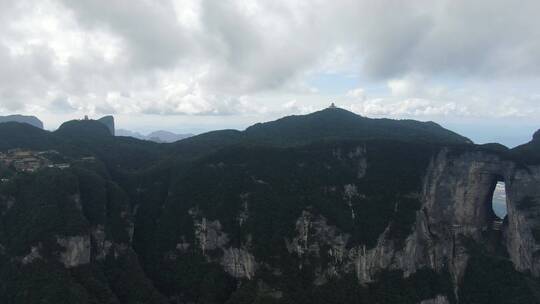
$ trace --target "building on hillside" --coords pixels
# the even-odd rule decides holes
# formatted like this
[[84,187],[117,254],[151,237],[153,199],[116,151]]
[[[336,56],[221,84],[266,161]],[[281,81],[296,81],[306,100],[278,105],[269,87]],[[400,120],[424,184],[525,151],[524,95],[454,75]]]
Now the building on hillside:
[[63,169],[69,167],[69,164],[63,163],[57,164],[51,159],[49,157],[54,157],[60,153],[54,150],[42,151],[37,151],[18,149],[7,150],[7,153],[0,152],[0,163],[6,167],[10,167],[20,172],[34,172],[42,168],[47,167],[53,167]]
[[70,164],[68,163],[60,163],[58,164],[57,164],[52,165],[56,168],[61,169],[61,170],[70,168]]

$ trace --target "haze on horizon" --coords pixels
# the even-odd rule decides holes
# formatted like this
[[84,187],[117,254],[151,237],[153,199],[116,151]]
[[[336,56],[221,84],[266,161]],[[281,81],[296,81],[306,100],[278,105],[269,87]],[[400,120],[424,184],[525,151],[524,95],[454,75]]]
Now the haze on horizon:
[[118,127],[143,132],[161,129],[184,133],[197,133],[214,129],[233,128],[242,129],[255,122],[271,120],[286,115],[307,113],[326,107],[332,100],[339,106],[364,116],[433,120],[480,143],[495,141],[511,146],[526,142],[540,125],[540,21],[537,17],[540,2],[532,0],[516,3],[505,1],[357,1],[289,0],[263,1],[229,0],[220,1],[202,0],[133,1],[123,0],[70,1],[66,0],[0,0],[0,115],[18,113],[35,115],[44,121],[47,129],[55,129],[63,121],[88,115],[95,117],[111,114],[116,117]]

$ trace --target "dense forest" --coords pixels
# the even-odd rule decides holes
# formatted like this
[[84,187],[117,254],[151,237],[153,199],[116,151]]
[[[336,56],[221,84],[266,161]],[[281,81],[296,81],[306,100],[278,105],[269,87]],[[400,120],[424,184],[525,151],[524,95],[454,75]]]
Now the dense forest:
[[[540,164],[540,139],[538,132],[530,143],[511,149],[495,145],[475,145],[471,141],[432,122],[365,118],[341,109],[327,109],[309,115],[288,117],[272,122],[254,125],[244,131],[228,130],[210,132],[169,144],[162,144],[113,135],[105,124],[91,120],[66,122],[54,133],[16,122],[0,123],[0,152],[6,153],[11,150],[54,151],[55,157],[43,156],[47,165],[31,172],[17,169],[4,161],[0,169],[0,303],[371,303],[416,303],[442,295],[451,303],[540,303],[540,281],[529,274],[515,270],[504,248],[490,248],[486,244],[471,242],[468,251],[471,257],[461,284],[455,287],[448,270],[424,267],[408,275],[397,269],[382,270],[370,281],[360,280],[351,257],[358,249],[368,250],[383,242],[391,242],[397,251],[406,247],[422,205],[422,187],[429,164],[444,148],[459,153],[485,151],[527,167]],[[533,207],[539,203],[531,199]]]

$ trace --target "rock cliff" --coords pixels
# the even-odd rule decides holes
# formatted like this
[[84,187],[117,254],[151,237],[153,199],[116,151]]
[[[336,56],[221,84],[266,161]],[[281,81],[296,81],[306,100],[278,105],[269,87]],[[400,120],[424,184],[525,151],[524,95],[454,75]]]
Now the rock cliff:
[[109,130],[110,134],[114,136],[115,134],[115,126],[114,117],[110,115],[106,116],[105,116],[97,120],[100,122],[104,124],[107,128]]
[[[425,175],[420,198],[422,203],[421,208],[417,213],[413,231],[406,239],[403,247],[398,246],[388,235],[389,227],[381,235],[373,248],[362,246],[350,246],[349,241],[350,235],[341,231],[337,227],[329,226],[324,217],[312,215],[306,210],[296,222],[296,236],[291,240],[287,240],[289,251],[300,257],[304,256],[321,257],[321,248],[328,248],[328,253],[333,259],[324,267],[319,266],[319,276],[314,283],[322,283],[332,276],[339,276],[354,271],[360,282],[367,283],[375,281],[378,273],[385,270],[401,270],[406,278],[421,269],[428,268],[440,273],[449,272],[453,282],[456,296],[468,264],[471,243],[484,244],[494,241],[488,237],[494,234],[503,235],[495,240],[506,248],[508,255],[516,270],[538,276],[540,272],[540,167],[520,164],[490,152],[482,151],[458,151],[450,149],[443,149],[432,159]],[[493,224],[497,219],[492,209],[491,200],[494,188],[498,181],[504,181],[506,185],[508,213],[501,231],[497,231]],[[438,297],[424,303],[447,303],[447,298]],[[350,187],[345,187],[345,201],[352,191]]]

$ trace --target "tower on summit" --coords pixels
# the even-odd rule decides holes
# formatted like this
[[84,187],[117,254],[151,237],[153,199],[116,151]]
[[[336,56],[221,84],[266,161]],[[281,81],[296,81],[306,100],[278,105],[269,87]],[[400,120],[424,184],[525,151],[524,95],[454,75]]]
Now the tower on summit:
[[328,109],[335,109],[338,107],[332,102],[330,106],[329,105]]

